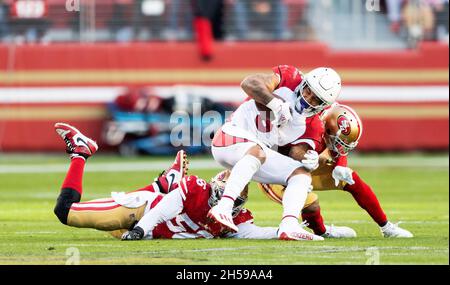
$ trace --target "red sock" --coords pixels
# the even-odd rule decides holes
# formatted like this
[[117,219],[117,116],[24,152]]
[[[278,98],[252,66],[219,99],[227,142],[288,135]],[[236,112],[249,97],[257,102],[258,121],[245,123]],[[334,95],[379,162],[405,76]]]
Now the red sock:
[[303,213],[302,214],[302,219],[308,223],[308,227],[313,230],[316,235],[321,235],[325,233],[326,229],[323,221],[323,217],[321,216],[320,207],[317,207],[318,210],[313,212]]
[[165,176],[159,176],[155,181],[157,187],[155,188],[153,183],[149,185],[139,189],[136,191],[144,191],[159,192],[164,193],[166,194],[175,189],[179,186],[178,185],[177,183],[173,183],[169,190],[169,184]]
[[387,217],[382,209],[376,196],[369,185],[366,184],[358,175],[354,170],[352,176],[355,184],[351,185],[347,184],[344,188],[344,190],[350,192],[361,208],[365,209],[375,222],[380,226],[385,225],[387,221]]
[[68,188],[72,189],[76,191],[81,195],[82,193],[82,180],[84,171],[84,167],[86,162],[84,158],[80,157],[76,157],[72,158],[70,166],[63,183],[61,188],[64,189],[64,188]]

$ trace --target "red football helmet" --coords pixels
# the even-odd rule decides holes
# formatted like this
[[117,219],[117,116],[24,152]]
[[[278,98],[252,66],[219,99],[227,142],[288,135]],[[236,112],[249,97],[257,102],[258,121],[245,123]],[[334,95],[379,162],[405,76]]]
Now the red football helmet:
[[324,123],[325,131],[325,141],[329,149],[342,156],[346,156],[350,151],[356,147],[362,134],[363,128],[362,122],[356,112],[348,106],[336,103],[322,113],[321,118]]
[[[221,198],[224,192],[226,183],[229,176],[231,172],[228,169],[223,171],[219,172],[216,176],[212,178],[210,182],[211,188],[211,193],[210,197],[208,201],[210,207],[215,206]],[[232,214],[233,217],[237,216],[237,215],[242,209],[248,197],[248,184],[241,193],[236,199],[234,203]]]

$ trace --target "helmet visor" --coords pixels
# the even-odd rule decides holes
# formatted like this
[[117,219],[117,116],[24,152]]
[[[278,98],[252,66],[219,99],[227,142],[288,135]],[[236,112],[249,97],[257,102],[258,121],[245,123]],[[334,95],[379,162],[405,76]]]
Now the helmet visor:
[[295,108],[300,114],[304,114],[308,116],[311,116],[316,114],[323,110],[327,105],[327,103],[323,101],[320,97],[316,95],[306,81],[305,79],[301,84],[297,91],[297,100]]

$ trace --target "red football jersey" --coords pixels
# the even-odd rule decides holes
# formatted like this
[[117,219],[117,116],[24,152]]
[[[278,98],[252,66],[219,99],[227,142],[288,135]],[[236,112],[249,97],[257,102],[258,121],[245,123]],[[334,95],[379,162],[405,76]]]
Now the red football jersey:
[[[211,186],[206,181],[196,176],[187,176],[182,179],[179,185],[182,193],[183,209],[179,215],[166,223],[157,225],[153,231],[153,238],[208,238],[221,236],[225,233],[220,224],[215,223],[211,223],[207,217],[207,214],[211,208],[207,202],[210,196]],[[233,219],[236,225],[254,219],[248,210],[243,210]]]
[[326,145],[324,139],[324,133],[325,131],[323,123],[320,118],[319,114],[306,118],[306,129],[303,135],[296,140],[291,143],[290,146],[298,145],[299,144],[304,143],[308,141],[314,144],[314,147],[310,147],[319,153],[326,149]]

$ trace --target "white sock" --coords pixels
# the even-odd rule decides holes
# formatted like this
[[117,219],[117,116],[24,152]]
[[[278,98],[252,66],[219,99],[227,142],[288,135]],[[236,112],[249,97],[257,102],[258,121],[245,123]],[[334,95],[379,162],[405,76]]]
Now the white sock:
[[242,159],[237,162],[232,169],[229,177],[226,184],[223,196],[226,196],[219,201],[219,205],[231,211],[234,204],[234,200],[238,197],[245,187],[251,180],[254,175],[261,167],[261,163],[259,159],[254,156],[250,155],[245,155]]
[[297,219],[297,220],[306,201],[309,187],[311,184],[312,180],[310,176],[303,174],[292,176],[288,181],[288,184],[284,192],[282,201],[283,209],[283,218],[282,223],[292,223],[292,219]]

